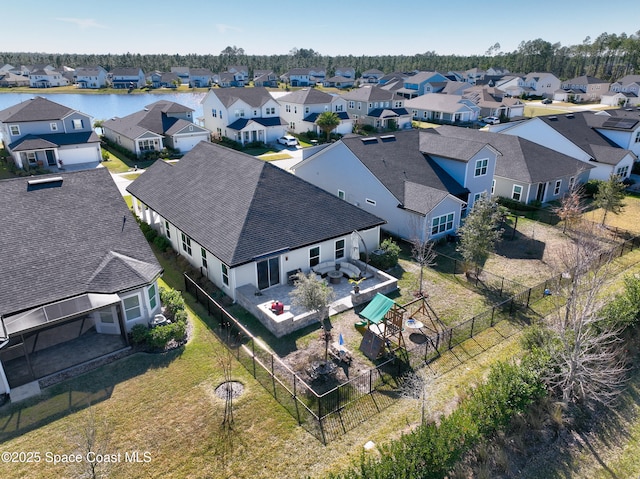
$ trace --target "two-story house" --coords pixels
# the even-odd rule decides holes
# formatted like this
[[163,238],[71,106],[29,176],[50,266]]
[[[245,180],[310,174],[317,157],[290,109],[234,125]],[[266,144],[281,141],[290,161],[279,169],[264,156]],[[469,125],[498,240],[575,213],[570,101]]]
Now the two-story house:
[[593,112],[585,112],[584,117],[587,123],[590,127],[622,149],[629,150],[638,158],[640,158],[640,108],[623,108]]
[[249,68],[245,65],[229,65],[226,70],[227,72],[232,73],[237,75],[237,78],[246,84],[249,80]]
[[45,88],[65,86],[69,85],[69,80],[65,77],[64,77],[62,72],[48,65],[39,65],[32,68],[29,73],[29,85],[33,88]]
[[481,86],[474,86],[464,91],[464,97],[474,102],[480,109],[480,113],[481,117],[494,116],[499,117],[514,118],[524,116],[524,103],[518,98],[506,96],[500,89],[485,85]]
[[209,141],[210,131],[193,123],[193,109],[177,103],[168,101],[158,101],[146,106],[143,111],[136,112],[121,118],[113,118],[103,122],[102,128],[105,138],[139,156],[152,151],[160,151],[168,147],[183,153],[190,151],[199,141]]
[[640,75],[628,75],[611,84],[610,87],[609,92],[602,94],[601,101],[602,104],[613,106],[636,106],[640,105]]
[[105,69],[100,66],[96,66],[92,67],[77,67],[74,73],[74,81],[78,88],[83,89],[96,89],[105,88],[107,84],[107,73]]
[[380,70],[376,69],[369,69],[362,73],[360,79],[360,83],[377,84],[380,78],[384,77],[384,72]]
[[524,93],[529,96],[539,96],[547,98],[551,98],[556,91],[560,88],[561,82],[553,73],[545,72],[533,72],[519,78],[518,85],[523,90],[516,96],[519,96]]
[[302,132],[311,131],[322,135],[322,131],[315,123],[318,115],[326,111],[330,111],[336,113],[340,119],[340,123],[334,131],[339,134],[344,134],[351,133],[353,128],[353,124],[346,111],[346,100],[340,96],[332,95],[322,91],[311,88],[302,88],[302,89],[281,96],[277,100],[280,105],[280,116],[287,124],[290,131],[298,133]]
[[608,92],[610,84],[600,79],[586,75],[582,75],[561,83],[560,89],[555,91],[553,95],[553,99],[558,101],[573,102],[579,103],[584,102],[599,102],[603,94]]
[[219,73],[218,78],[218,84],[221,88],[244,87],[246,83],[243,72],[230,72],[227,71]]
[[78,169],[94,167],[101,161],[100,139],[94,131],[91,116],[41,97],[36,97],[0,111],[0,128],[6,149],[17,167],[24,169],[39,167],[57,171],[61,169]]
[[254,70],[253,82],[254,86],[259,87],[267,87],[276,88],[278,85],[278,76],[271,70]]
[[368,85],[352,90],[341,95],[347,102],[347,112],[350,118],[356,122],[365,125],[370,125],[376,128],[386,129],[388,128],[392,129],[396,128],[400,129],[411,128],[411,115],[404,106],[405,99],[396,93],[386,90],[378,86]]
[[340,76],[348,79],[355,80],[356,72],[355,68],[346,66],[348,67],[336,67],[334,71],[334,75],[336,76]]
[[445,76],[440,73],[433,71],[420,71],[404,80],[403,87],[396,92],[404,97],[409,99],[430,93],[437,93],[441,91],[449,80]]
[[455,232],[466,212],[482,194],[490,194],[498,152],[486,142],[466,139],[453,139],[419,130],[411,130],[366,137],[350,135],[311,155],[292,168],[295,174],[338,197],[386,220],[383,229],[404,239],[436,239]]
[[204,126],[217,138],[226,137],[243,144],[254,142],[260,142],[267,143],[274,142],[286,132],[287,124],[280,116],[280,105],[264,87],[255,87],[253,88],[218,88],[209,90],[202,101]]
[[292,87],[305,87],[314,85],[323,82],[326,76],[326,69],[319,67],[314,67],[310,68],[293,68],[280,77],[283,82],[287,83]]
[[146,78],[142,69],[134,67],[117,67],[109,72],[109,78],[112,88],[120,89],[143,88],[146,84]]

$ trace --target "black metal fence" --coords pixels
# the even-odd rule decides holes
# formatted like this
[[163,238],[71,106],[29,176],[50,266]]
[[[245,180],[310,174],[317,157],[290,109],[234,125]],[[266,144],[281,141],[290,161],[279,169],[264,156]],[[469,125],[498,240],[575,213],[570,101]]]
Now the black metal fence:
[[[504,279],[499,281],[501,294],[510,293],[509,297],[479,314],[452,327],[443,326],[437,330],[426,332],[423,342],[406,347],[406,355],[392,356],[379,365],[323,394],[319,394],[293,371],[274,353],[242,326],[238,320],[226,310],[185,273],[185,289],[206,308],[209,315],[217,321],[216,333],[237,359],[268,392],[310,433],[325,444],[350,430],[393,403],[398,396],[399,379],[406,371],[423,367],[455,347],[503,321],[512,319],[554,291],[558,291],[564,282],[570,281],[570,276],[561,275],[545,280],[530,289]],[[605,262],[634,250],[640,245],[640,238],[633,236],[598,257],[593,266],[598,267]],[[409,310],[419,299],[403,306]]]

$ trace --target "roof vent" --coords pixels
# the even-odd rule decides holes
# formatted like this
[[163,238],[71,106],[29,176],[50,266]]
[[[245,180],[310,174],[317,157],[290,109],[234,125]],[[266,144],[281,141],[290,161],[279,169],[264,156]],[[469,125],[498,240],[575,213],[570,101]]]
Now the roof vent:
[[59,176],[54,177],[50,177],[34,179],[28,180],[28,184],[27,191],[31,191],[49,188],[53,188],[62,186],[63,178]]
[[387,135],[380,136],[380,140],[384,142],[393,141],[395,141],[396,138],[395,135],[391,134]]
[[361,141],[365,144],[370,144],[377,143],[378,141],[376,137],[365,137],[367,138],[362,138]]
[[568,114],[564,116],[568,119],[573,119],[576,117],[572,114]]
[[557,116],[550,116],[548,117],[547,117],[549,121],[557,121],[558,117],[557,119]]

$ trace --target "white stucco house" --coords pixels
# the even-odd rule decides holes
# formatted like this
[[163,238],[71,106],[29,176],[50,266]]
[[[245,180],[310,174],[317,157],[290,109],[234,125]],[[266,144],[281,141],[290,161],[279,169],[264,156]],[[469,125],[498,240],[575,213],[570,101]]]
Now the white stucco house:
[[287,124],[289,131],[298,133],[312,131],[320,135],[324,134],[320,128],[315,124],[317,117],[322,113],[328,111],[336,113],[340,119],[340,123],[333,132],[340,134],[344,134],[351,133],[353,128],[353,122],[346,112],[346,100],[338,95],[332,95],[313,88],[303,88],[293,92],[291,92],[277,98],[277,100],[280,105],[280,116]]

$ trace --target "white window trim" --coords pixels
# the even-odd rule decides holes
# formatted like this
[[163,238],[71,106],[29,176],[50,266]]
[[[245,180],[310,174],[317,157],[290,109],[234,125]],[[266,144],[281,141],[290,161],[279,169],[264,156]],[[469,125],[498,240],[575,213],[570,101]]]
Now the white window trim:
[[[318,250],[318,255],[317,257],[318,261],[318,265],[321,261],[322,255],[321,247],[322,246],[319,245],[309,248],[308,253],[308,262],[311,268],[311,262],[312,258],[311,253],[312,250],[317,248]],[[316,256],[312,257],[315,258],[315,257]]]
[[[137,293],[121,297],[122,307],[123,314],[127,322],[131,322],[139,319],[143,317],[143,306],[144,302],[140,299],[140,292]],[[128,317],[126,308],[124,303],[126,299],[132,298],[133,297],[138,297],[138,307],[140,310],[140,315],[136,317],[130,318]]]
[[[476,160],[475,164],[474,173],[474,177],[486,176],[488,172],[488,167],[489,159],[487,158],[482,158],[484,159],[480,159]],[[484,161],[485,162],[487,163],[483,166]],[[480,169],[480,173],[476,173],[479,171]],[[484,169],[484,172],[481,171]]]
[[[522,185],[513,184],[512,189],[511,199],[518,201],[521,201],[522,199],[522,195],[524,190]],[[519,191],[520,198],[516,200],[514,197],[515,191],[516,188],[520,188],[520,193]]]
[[9,125],[9,131],[11,136],[19,136],[20,134],[20,126],[18,125]]
[[562,180],[556,180],[554,187],[554,196],[558,196],[560,193],[562,184]]
[[346,194],[344,190],[338,189],[337,196],[342,199],[346,199]]

